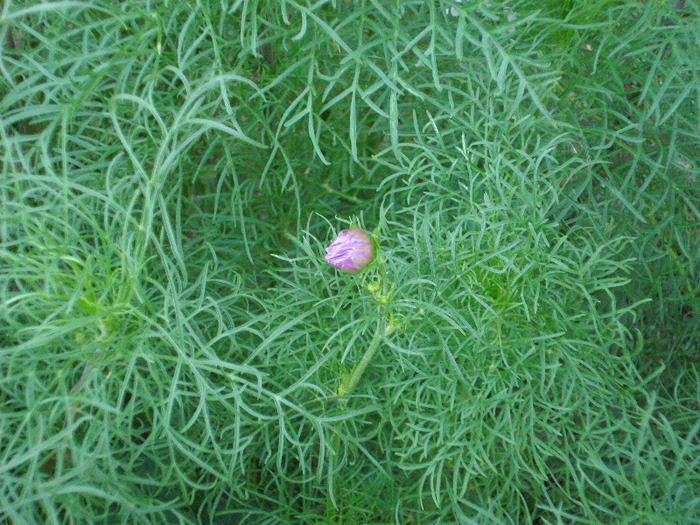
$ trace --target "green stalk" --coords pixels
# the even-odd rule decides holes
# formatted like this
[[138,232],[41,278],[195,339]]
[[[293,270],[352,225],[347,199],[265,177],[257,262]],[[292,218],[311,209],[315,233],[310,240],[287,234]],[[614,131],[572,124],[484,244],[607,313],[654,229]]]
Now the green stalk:
[[338,390],[338,394],[342,397],[352,394],[366,369],[372,360],[384,335],[384,321],[382,316],[378,321],[377,329],[371,342],[360,361],[353,370],[350,376],[347,380],[342,382]]

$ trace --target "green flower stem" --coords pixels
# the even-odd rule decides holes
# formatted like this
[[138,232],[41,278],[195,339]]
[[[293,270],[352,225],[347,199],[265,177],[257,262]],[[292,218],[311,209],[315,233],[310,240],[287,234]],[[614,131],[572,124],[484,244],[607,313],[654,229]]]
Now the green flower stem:
[[383,263],[383,259],[380,252],[377,254],[378,260],[378,264],[381,278],[382,294],[385,297],[387,297],[389,290],[389,284],[387,276],[385,267]]
[[359,363],[355,367],[347,380],[342,382],[338,390],[339,396],[348,396],[353,392],[360,380],[364,372],[372,360],[378,348],[385,333],[383,315],[379,320],[373,339]]

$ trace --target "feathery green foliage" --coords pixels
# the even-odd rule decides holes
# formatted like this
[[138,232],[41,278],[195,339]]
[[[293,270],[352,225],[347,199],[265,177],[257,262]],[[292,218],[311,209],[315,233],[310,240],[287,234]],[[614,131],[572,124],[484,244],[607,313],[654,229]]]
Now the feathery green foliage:
[[[550,1],[203,0],[184,2],[6,1],[0,11],[0,138],[0,521],[10,523],[465,523],[692,523],[700,511],[699,322],[700,31],[698,6],[690,2]],[[386,277],[375,265],[353,277],[336,272],[322,260],[323,249],[349,222],[376,232]],[[379,350],[350,396],[337,393],[374,340]],[[367,291],[378,280],[387,287],[382,296]]]

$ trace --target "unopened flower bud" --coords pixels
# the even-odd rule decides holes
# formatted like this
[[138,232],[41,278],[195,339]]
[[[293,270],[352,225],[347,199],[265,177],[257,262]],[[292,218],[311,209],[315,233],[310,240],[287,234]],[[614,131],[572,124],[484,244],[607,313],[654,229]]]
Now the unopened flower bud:
[[374,255],[372,241],[367,233],[361,229],[357,228],[347,230],[342,230],[331,244],[326,249],[326,256],[323,258],[332,266],[348,273],[355,273],[363,269],[372,259]]

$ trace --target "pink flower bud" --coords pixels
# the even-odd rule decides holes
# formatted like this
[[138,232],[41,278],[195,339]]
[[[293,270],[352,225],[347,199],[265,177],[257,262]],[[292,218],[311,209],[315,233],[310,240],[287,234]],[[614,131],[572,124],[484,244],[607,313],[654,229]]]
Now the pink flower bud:
[[355,273],[363,269],[372,259],[374,254],[372,242],[368,234],[360,228],[354,228],[349,230],[342,230],[331,244],[326,249],[326,256],[323,258],[332,266],[348,273]]

